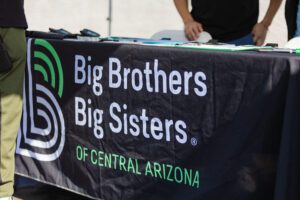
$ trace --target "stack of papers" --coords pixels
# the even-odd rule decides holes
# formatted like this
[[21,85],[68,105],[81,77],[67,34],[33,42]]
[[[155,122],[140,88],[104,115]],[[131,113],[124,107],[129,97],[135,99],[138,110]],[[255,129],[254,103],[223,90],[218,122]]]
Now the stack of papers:
[[272,49],[272,47],[266,46],[245,45],[239,46],[228,44],[206,44],[190,45],[186,44],[188,45],[177,45],[176,47],[182,48],[186,48],[203,50],[207,50],[222,51],[251,51],[263,49]]
[[154,40],[146,38],[142,38],[120,37],[108,37],[106,38],[100,38],[101,43],[102,42],[116,42],[126,44],[130,43],[131,44],[147,45],[154,46],[170,47],[179,48],[195,49],[202,50],[206,50],[219,51],[228,52],[249,51],[270,52],[293,53],[300,54],[300,50],[297,51],[292,49],[286,48],[278,48],[270,46],[265,46],[245,45],[237,46],[237,45],[222,43],[200,43],[196,41],[186,42],[180,42],[165,40]]

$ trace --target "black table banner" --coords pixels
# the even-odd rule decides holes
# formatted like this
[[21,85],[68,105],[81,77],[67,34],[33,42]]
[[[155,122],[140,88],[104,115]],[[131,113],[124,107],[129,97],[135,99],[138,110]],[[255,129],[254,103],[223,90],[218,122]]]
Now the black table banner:
[[238,53],[201,51],[175,48],[146,46],[129,44],[80,42],[37,39],[28,39],[26,77],[24,88],[24,105],[22,119],[17,140],[16,155],[16,173],[75,192],[94,199],[130,199],[159,200],[165,199],[238,200],[299,199],[300,174],[299,125],[300,82],[299,75],[300,60],[298,56],[278,54]]

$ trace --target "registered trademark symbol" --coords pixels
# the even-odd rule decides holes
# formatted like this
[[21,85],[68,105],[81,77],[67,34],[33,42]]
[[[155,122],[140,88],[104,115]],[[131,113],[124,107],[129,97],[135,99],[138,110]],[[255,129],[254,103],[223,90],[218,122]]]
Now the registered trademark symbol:
[[191,138],[191,144],[192,146],[196,146],[198,142],[196,138],[192,137],[194,138]]

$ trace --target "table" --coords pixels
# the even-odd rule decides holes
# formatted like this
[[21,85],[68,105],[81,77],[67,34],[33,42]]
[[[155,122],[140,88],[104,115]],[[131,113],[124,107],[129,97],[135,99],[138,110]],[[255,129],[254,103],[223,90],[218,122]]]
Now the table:
[[16,173],[72,191],[94,199],[203,199],[207,200],[234,199],[264,199],[285,200],[299,199],[300,173],[300,136],[299,131],[300,103],[300,57],[292,54],[245,52],[220,52],[133,44],[80,42],[56,40],[28,39],[26,78],[24,89],[24,102],[23,115],[17,140],[16,156]]

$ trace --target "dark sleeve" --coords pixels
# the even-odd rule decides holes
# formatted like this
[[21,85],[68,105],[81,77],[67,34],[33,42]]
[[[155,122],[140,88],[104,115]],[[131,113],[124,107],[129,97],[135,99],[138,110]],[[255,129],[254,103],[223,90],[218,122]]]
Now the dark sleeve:
[[0,27],[10,27],[23,28],[27,28],[27,23],[24,10],[24,0],[0,0]]
[[285,11],[285,17],[287,25],[288,31],[288,39],[289,39],[293,38],[296,30],[296,25],[297,11],[299,0],[286,0]]

